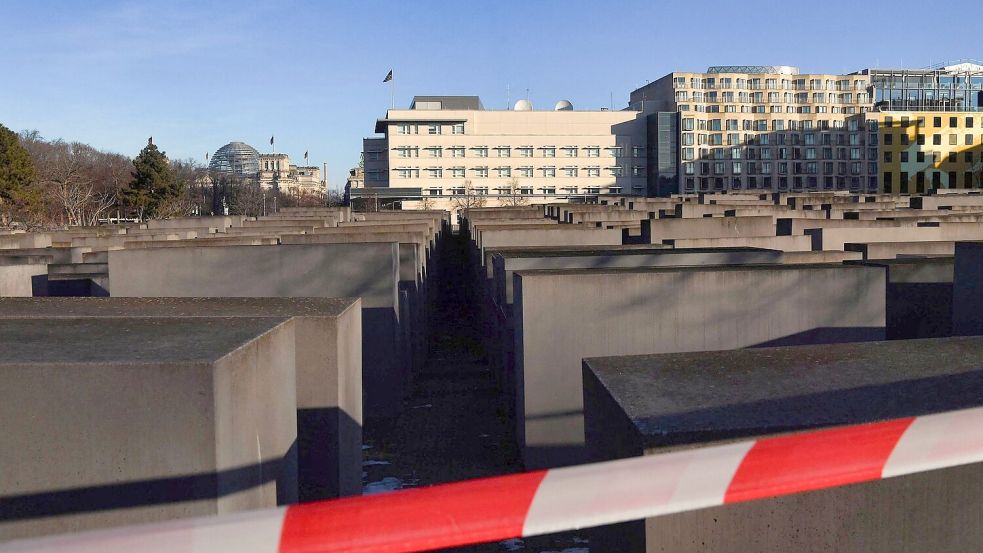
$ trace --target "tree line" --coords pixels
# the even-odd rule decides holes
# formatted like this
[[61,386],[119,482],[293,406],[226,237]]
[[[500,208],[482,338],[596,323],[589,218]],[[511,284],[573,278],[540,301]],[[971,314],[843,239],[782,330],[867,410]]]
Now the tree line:
[[84,143],[45,139],[36,131],[14,132],[0,124],[0,228],[17,227],[31,229],[57,228],[71,226],[93,226],[111,219],[139,220],[213,214],[264,215],[279,207],[325,205],[327,200],[337,203],[338,198],[326,198],[321,194],[293,195],[263,191],[255,181],[222,175],[209,175],[208,170],[195,160],[171,160],[150,140],[134,159],[121,154],[102,151]]

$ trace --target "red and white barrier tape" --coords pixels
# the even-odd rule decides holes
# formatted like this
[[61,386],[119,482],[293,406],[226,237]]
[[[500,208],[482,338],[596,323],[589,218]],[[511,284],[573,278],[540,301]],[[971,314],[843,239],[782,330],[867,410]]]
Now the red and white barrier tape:
[[0,545],[1,552],[100,553],[218,553],[412,552],[584,528],[939,469],[983,461],[983,407],[933,415],[815,431],[596,464],[511,475],[370,496],[294,505],[288,508],[76,534]]

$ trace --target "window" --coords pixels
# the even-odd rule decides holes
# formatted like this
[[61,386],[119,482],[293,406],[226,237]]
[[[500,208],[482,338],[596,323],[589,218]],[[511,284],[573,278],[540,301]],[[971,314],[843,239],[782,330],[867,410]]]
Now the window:
[[686,148],[682,148],[682,160],[694,160],[694,148],[690,147]]
[[600,175],[600,168],[598,167],[589,167],[585,170],[587,170],[587,176],[590,177],[599,177]]
[[551,178],[556,176],[556,168],[549,166],[542,168],[542,176],[547,178]]
[[933,126],[938,128],[942,126],[942,117],[937,116],[933,118]]
[[528,158],[533,157],[533,148],[530,146],[523,146],[517,148],[518,154],[519,152],[519,157],[523,157]]
[[610,157],[614,157],[617,158],[622,157],[623,153],[622,151],[622,147],[618,146],[614,146],[612,147],[606,147],[605,149]]
[[441,178],[442,176],[442,169],[440,168],[429,168],[427,169],[428,177],[431,178]]
[[596,146],[591,146],[584,148],[587,157],[595,157],[595,158],[600,156],[600,148]]
[[488,158],[488,147],[484,146],[472,147],[472,149],[475,153],[475,157],[482,158]]
[[397,168],[397,176],[400,178],[419,178],[419,169],[411,168]]
[[644,177],[645,175],[645,167],[636,165],[632,167],[632,176],[635,177]]
[[578,175],[578,169],[575,167],[565,167],[563,170],[565,178],[566,177],[577,177]]
[[452,126],[452,134],[457,135],[461,135],[465,134],[465,128],[464,123],[457,123]]
[[519,176],[522,177],[532,177],[533,175],[533,171],[532,167],[520,167],[519,169],[518,167]]
[[578,148],[575,146],[567,146],[562,148],[564,152],[564,156],[572,158],[578,157]]
[[477,167],[473,169],[476,178],[488,178],[488,167]]
[[437,124],[430,124],[428,127],[428,134],[431,135],[440,135],[441,133],[441,125]]
[[941,145],[942,143],[942,136],[939,134],[934,134],[933,137],[933,145]]
[[511,148],[507,146],[499,146],[495,148],[497,153],[497,157],[501,157],[506,158],[511,156]]
[[498,177],[502,178],[506,178],[511,177],[511,169],[510,167],[506,167],[502,166],[504,167],[498,167],[497,169]]
[[424,149],[428,151],[428,157],[434,158],[438,158],[442,157],[442,147],[428,147]]
[[397,147],[397,156],[401,158],[414,158],[419,157],[419,149],[415,147]]
[[644,147],[638,146],[633,146],[632,149],[632,155],[635,159],[636,158],[644,157],[645,153],[644,151]]
[[456,178],[465,178],[466,173],[464,167],[454,167],[450,169],[451,177]]
[[551,146],[546,146],[539,148],[542,152],[542,157],[547,158],[551,158],[556,157],[556,148]]
[[432,188],[428,189],[428,195],[431,196],[441,196],[442,194],[442,189],[438,188]]
[[607,168],[610,176],[619,177],[623,176],[623,168],[620,166],[612,166]]
[[397,127],[397,134],[402,135],[412,135],[418,134],[418,125],[412,124],[398,124]]
[[462,146],[454,146],[447,149],[451,152],[451,157],[456,158],[461,158],[465,157],[465,148]]

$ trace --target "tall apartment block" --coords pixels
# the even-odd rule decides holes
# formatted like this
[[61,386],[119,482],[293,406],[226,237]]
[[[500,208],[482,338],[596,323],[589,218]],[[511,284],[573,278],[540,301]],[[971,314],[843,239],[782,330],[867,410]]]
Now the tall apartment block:
[[637,111],[575,110],[569,101],[560,101],[550,110],[535,110],[527,100],[519,100],[511,110],[486,110],[477,96],[416,96],[409,109],[392,109],[374,125],[378,136],[363,139],[364,188],[351,190],[352,197],[376,197],[401,202],[404,207],[418,207],[421,202],[435,208],[454,209],[463,197],[480,196],[485,206],[503,205],[518,196],[526,203],[542,203],[603,194],[645,195],[646,191],[646,123]]
[[980,109],[983,104],[983,64],[959,63],[927,69],[867,69],[846,75],[802,74],[791,66],[715,66],[702,73],[675,72],[630,93],[630,107],[645,113],[649,148],[648,183],[657,195],[718,190],[755,190],[780,191],[839,190],[904,193],[940,188],[979,187],[983,162],[979,151],[983,133]]
[[630,93],[630,107],[646,114],[649,151],[648,187],[657,195],[726,190],[837,190],[876,191],[878,187],[878,127],[865,117],[870,108],[870,75],[802,74],[792,66],[713,66],[704,73],[674,72]]

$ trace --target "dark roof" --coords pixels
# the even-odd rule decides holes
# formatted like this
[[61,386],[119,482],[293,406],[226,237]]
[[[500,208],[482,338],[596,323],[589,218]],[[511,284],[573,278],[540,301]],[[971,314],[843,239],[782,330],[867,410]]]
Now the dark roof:
[[416,109],[417,102],[441,102],[441,110],[483,110],[479,96],[415,96],[411,104],[410,109]]

